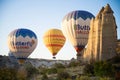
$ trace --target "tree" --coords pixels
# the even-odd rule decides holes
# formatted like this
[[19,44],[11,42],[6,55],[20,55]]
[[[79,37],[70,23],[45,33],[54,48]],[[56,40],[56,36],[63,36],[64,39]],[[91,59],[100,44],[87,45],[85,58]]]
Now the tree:
[[30,63],[27,63],[23,65],[24,68],[27,74],[27,79],[29,79],[33,77],[34,76],[39,73],[39,70],[36,68]]
[[42,80],[48,80],[48,76],[45,74],[44,73],[41,79]]
[[83,70],[85,74],[90,75],[94,75],[94,68],[93,64],[86,64]]
[[103,77],[105,76],[109,77],[114,76],[114,72],[115,72],[114,68],[111,63],[109,63],[105,61],[99,61],[101,62],[96,62],[94,65],[94,71],[95,75]]
[[38,74],[38,70],[34,67],[32,66],[28,66],[30,67],[26,67],[27,74],[27,78],[33,77],[33,75]]

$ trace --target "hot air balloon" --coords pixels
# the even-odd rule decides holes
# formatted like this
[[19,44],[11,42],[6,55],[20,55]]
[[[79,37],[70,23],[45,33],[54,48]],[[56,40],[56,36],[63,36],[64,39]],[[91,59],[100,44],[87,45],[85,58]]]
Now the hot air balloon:
[[79,53],[84,49],[86,45],[88,40],[88,36],[90,28],[90,21],[93,17],[94,19],[94,15],[93,15],[89,12],[88,11],[76,10],[77,11],[73,11],[69,13],[63,18],[62,23],[62,31],[65,37],[71,42],[75,49],[77,53],[77,55],[81,56],[83,54]]
[[14,53],[13,54],[17,59],[19,63],[19,64],[23,64],[29,55],[33,52],[37,45],[37,37],[34,32],[28,29],[17,29],[13,31],[8,35],[8,46],[10,50],[10,52]]
[[63,34],[61,30],[57,29],[51,29],[46,32],[45,33],[43,37],[43,41],[45,45],[49,50],[52,54],[54,59],[55,57],[55,56],[58,52],[63,46],[66,40],[66,39]]

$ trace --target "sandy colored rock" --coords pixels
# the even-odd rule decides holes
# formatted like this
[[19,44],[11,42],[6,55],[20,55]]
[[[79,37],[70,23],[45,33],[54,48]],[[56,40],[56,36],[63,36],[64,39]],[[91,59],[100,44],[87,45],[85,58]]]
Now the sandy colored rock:
[[83,57],[85,62],[91,62],[105,60],[112,58],[112,57],[116,56],[116,52],[117,38],[117,28],[115,18],[113,14],[113,12],[109,4],[106,5],[106,6],[102,8],[96,17],[91,20],[90,27],[89,37],[87,47],[84,51],[83,54],[84,54]]

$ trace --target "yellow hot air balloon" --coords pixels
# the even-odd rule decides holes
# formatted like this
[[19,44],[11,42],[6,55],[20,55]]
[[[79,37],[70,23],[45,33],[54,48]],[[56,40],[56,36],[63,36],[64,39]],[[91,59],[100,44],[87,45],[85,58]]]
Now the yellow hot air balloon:
[[45,45],[49,50],[52,54],[54,59],[55,57],[55,56],[58,52],[63,46],[66,40],[66,39],[63,34],[61,30],[57,29],[51,29],[46,32],[45,33],[43,39],[43,41]]

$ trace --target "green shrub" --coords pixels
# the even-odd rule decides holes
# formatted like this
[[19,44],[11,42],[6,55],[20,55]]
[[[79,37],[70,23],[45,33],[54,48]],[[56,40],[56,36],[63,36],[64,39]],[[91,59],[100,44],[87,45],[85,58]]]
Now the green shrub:
[[75,67],[80,66],[80,62],[74,61],[73,61],[69,63],[68,67]]
[[86,64],[83,70],[86,75],[94,75],[94,68],[93,64]]
[[115,73],[113,72],[115,72],[114,68],[111,63],[109,63],[105,61],[104,62],[102,61],[100,62],[96,62],[94,65],[94,72],[96,76],[101,76],[102,77],[106,76],[109,77],[113,77]]
[[41,79],[42,80],[48,80],[48,76],[45,74],[44,73]]
[[5,68],[0,68],[0,80],[17,80],[16,74],[17,72],[17,70],[12,68],[8,68],[4,67]]
[[29,78],[33,76],[33,75],[38,73],[38,71],[35,67],[31,66],[27,66],[26,68],[27,74],[28,79]]
[[50,74],[56,74],[57,73],[57,69],[55,68],[52,68],[48,69],[47,73]]
[[58,80],[65,80],[69,78],[70,78],[70,76],[68,72],[62,71],[60,72],[59,72],[57,76]]
[[80,76],[82,77],[75,79],[78,80],[91,80],[90,77],[86,76]]
[[40,74],[46,74],[48,70],[47,68],[40,68],[39,71]]
[[107,77],[101,77],[100,80],[114,80],[114,79]]
[[56,65],[55,63],[53,67],[56,68],[65,68],[65,66],[64,65],[60,63],[56,63]]

